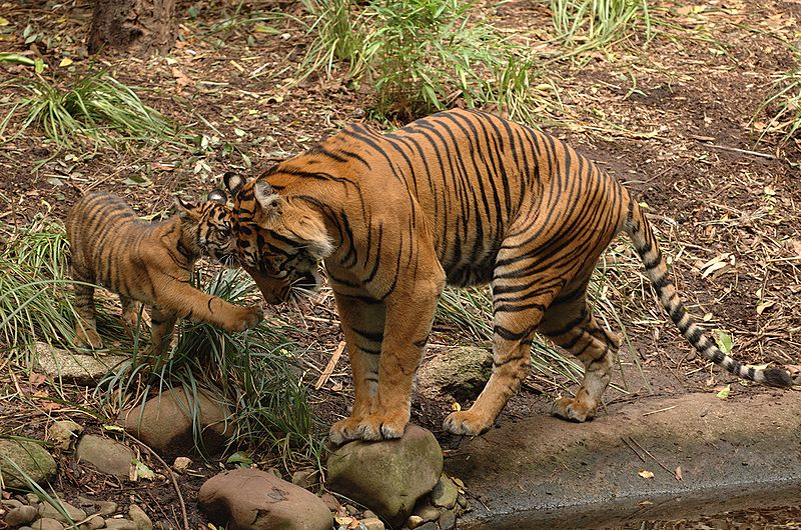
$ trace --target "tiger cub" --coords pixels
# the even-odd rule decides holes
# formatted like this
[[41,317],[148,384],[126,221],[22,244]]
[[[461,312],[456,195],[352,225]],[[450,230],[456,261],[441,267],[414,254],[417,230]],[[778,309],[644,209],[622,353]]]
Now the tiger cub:
[[150,357],[163,353],[169,345],[177,318],[187,318],[208,323],[229,331],[241,331],[254,326],[262,319],[262,312],[259,306],[241,307],[203,292],[190,285],[190,278],[194,263],[203,255],[207,255],[226,265],[236,265],[235,243],[232,233],[232,214],[226,203],[227,198],[224,192],[216,190],[209,194],[208,200],[197,205],[176,198],[177,214],[162,222],[147,222],[139,219],[136,213],[119,197],[106,193],[92,193],[82,196],[69,211],[66,221],[67,234],[71,249],[71,275],[76,282],[76,340],[79,345],[95,349],[103,346],[96,329],[95,311],[92,284],[96,283],[118,294],[123,309],[122,318],[124,326],[130,331],[137,324],[137,300],[151,307],[151,344],[145,353]]

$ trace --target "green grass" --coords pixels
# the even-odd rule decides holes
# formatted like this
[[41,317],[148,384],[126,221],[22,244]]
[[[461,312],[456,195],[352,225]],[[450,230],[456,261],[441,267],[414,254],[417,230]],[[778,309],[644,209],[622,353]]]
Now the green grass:
[[[755,132],[759,133],[758,141],[762,140],[766,135],[779,136],[783,141],[787,141],[794,137],[801,127],[801,67],[796,67],[778,76],[771,84],[771,94],[759,106],[751,122],[751,126],[756,128]],[[767,123],[754,126],[766,115],[768,119]],[[796,52],[796,62],[801,64],[801,53]]]
[[624,39],[643,28],[647,42],[652,36],[652,19],[647,0],[550,0],[552,18],[558,40],[570,49],[568,56],[574,56],[595,50]]
[[[301,351],[284,335],[283,331],[267,322],[243,333],[230,333],[207,324],[184,321],[177,326],[178,337],[170,351],[157,358],[150,368],[135,353],[130,364],[121,367],[98,385],[97,397],[106,409],[113,411],[145,401],[167,388],[176,387],[183,388],[189,396],[195,397],[203,389],[231,410],[235,430],[229,445],[230,450],[244,448],[249,451],[268,451],[281,460],[287,469],[298,463],[322,467],[323,437],[310,408],[297,364]],[[222,269],[205,283],[204,290],[235,303],[260,301],[260,297],[249,277],[240,270]],[[195,428],[195,444],[202,450],[198,412],[190,410]],[[198,272],[195,283],[202,283]]]
[[0,140],[4,137],[13,116],[18,112],[25,112],[25,117],[18,129],[9,139],[16,139],[32,126],[36,126],[59,147],[72,147],[81,142],[87,142],[95,146],[102,145],[122,146],[129,141],[165,143],[182,146],[192,137],[180,133],[176,125],[157,111],[143,103],[137,94],[129,87],[101,71],[78,80],[71,87],[63,89],[40,77],[25,87],[29,94],[13,107],[0,124]]
[[348,76],[353,83],[370,85],[374,97],[373,114],[376,118],[408,120],[449,108],[460,102],[469,107],[494,105],[514,119],[529,123],[542,122],[541,111],[555,103],[543,104],[542,96],[528,89],[538,75],[528,49],[501,35],[493,25],[480,17],[476,2],[460,2],[456,0],[374,0],[361,7],[349,0],[336,0],[329,3],[312,0],[306,0],[305,5],[314,18],[309,31],[315,36],[297,77],[302,80],[316,70],[331,74],[335,64],[348,64]]

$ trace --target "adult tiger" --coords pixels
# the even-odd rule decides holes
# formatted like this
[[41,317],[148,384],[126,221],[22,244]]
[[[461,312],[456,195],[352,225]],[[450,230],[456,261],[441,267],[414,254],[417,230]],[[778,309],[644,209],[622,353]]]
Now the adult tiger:
[[330,437],[334,443],[400,437],[409,419],[412,381],[429,335],[439,295],[446,283],[463,286],[491,281],[494,309],[493,374],[471,409],[450,413],[443,426],[455,434],[476,435],[488,429],[528,372],[532,337],[536,329],[578,357],[585,366],[585,376],[575,396],[557,399],[552,413],[566,419],[583,422],[594,414],[610,378],[613,353],[619,346],[619,337],[599,326],[586,303],[586,287],[600,254],[621,229],[630,235],[664,308],[689,342],[704,356],[740,377],[781,387],[792,385],[789,373],[781,368],[761,369],[743,366],[720,351],[686,312],[671,281],[648,220],[627,190],[592,162],[552,136],[480,111],[453,110],[426,117],[383,136],[355,124],[303,154],[284,161],[251,182],[230,175],[225,182],[233,195],[239,258],[268,301],[276,304],[319,285],[318,262],[323,259],[339,311],[353,372],[355,400],[351,416],[332,425]]
[[83,282],[75,284],[76,306],[76,343],[98,349],[103,345],[96,328],[93,286],[87,285],[96,282],[119,295],[123,311],[122,322],[129,331],[136,325],[139,301],[152,307],[151,345],[145,354],[149,356],[159,355],[168,347],[177,318],[188,318],[209,323],[230,331],[241,331],[255,325],[261,320],[262,312],[259,307],[240,307],[190,286],[191,268],[201,255],[208,255],[226,265],[237,264],[234,246],[232,215],[224,192],[216,190],[209,194],[209,200],[195,205],[176,198],[177,214],[164,222],[150,223],[141,220],[121,198],[107,193],[89,193],[81,197],[70,210],[65,223],[70,247],[71,272],[74,279]]

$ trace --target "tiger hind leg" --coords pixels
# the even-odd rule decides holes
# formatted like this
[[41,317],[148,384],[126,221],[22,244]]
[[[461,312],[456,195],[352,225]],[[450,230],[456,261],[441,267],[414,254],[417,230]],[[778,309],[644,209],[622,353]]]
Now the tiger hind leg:
[[119,296],[122,309],[122,313],[121,320],[126,334],[130,337],[134,337],[140,323],[145,325],[145,327],[150,327],[151,323],[147,314],[143,309],[143,305],[139,302],[128,296],[124,295]]
[[599,326],[582,296],[577,303],[561,304],[557,301],[550,307],[540,326],[539,331],[548,337],[556,344],[567,350],[581,361],[585,368],[584,378],[575,397],[562,397],[556,400],[553,406],[552,414],[565,420],[583,422],[594,417],[602,396],[610,381],[614,354],[620,346],[620,338],[615,334]]
[[76,284],[74,288],[75,296],[75,300],[76,322],[75,327],[76,343],[82,347],[88,347],[94,349],[98,349],[103,347],[102,341],[96,329],[96,319],[94,297],[94,288],[88,285]]

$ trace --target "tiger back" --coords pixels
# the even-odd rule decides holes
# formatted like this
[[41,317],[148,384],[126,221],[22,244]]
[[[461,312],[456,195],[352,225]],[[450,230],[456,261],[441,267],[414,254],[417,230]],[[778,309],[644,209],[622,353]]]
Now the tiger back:
[[600,255],[621,230],[632,239],[661,304],[684,337],[706,358],[740,377],[783,388],[793,385],[788,371],[779,367],[765,369],[744,366],[719,350],[685,309],[670,278],[656,238],[635,197],[597,165],[553,136],[487,113],[455,109],[424,118],[384,135],[358,125],[350,126],[306,152],[282,162],[250,182],[234,175],[225,179],[233,195],[239,259],[269,302],[276,304],[320,286],[317,265],[322,259],[335,297],[352,367],[355,398],[351,416],[333,424],[329,435],[333,443],[401,437],[409,420],[413,378],[429,335],[440,294],[446,283],[459,286],[491,283],[493,303],[493,374],[471,408],[450,413],[443,425],[454,434],[476,435],[488,430],[529,371],[532,339],[536,330],[577,357],[586,370],[575,396],[557,399],[552,414],[578,423],[593,417],[611,377],[614,353],[621,343],[618,335],[599,325],[586,298],[588,283]]
[[83,195],[70,210],[65,223],[70,247],[71,275],[76,282],[76,343],[93,348],[102,348],[102,341],[96,329],[93,283],[98,284],[119,295],[122,308],[122,321],[127,331],[131,332],[138,319],[137,301],[151,307],[151,345],[146,354],[158,355],[168,348],[176,318],[187,318],[212,324],[230,331],[240,331],[259,323],[262,311],[256,307],[240,307],[191,287],[190,278],[194,263],[205,254],[227,265],[236,265],[235,242],[232,236],[232,215],[225,194],[217,190],[209,195],[209,200],[196,205],[176,199],[177,214],[162,222],[148,222],[141,220],[122,198],[106,193],[91,193]]

